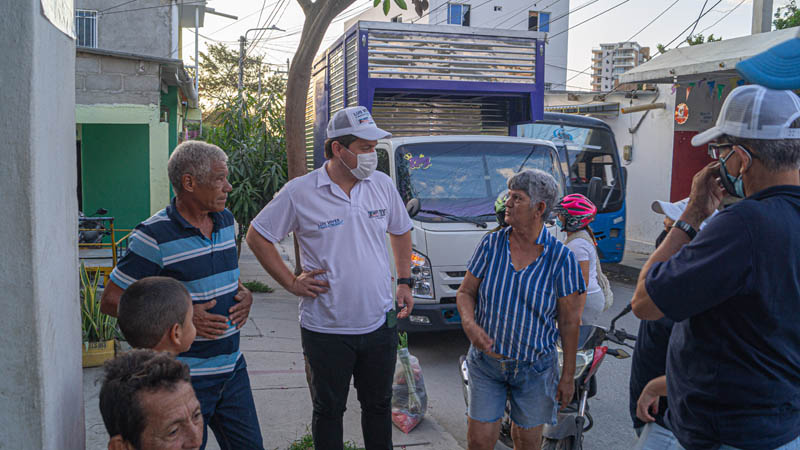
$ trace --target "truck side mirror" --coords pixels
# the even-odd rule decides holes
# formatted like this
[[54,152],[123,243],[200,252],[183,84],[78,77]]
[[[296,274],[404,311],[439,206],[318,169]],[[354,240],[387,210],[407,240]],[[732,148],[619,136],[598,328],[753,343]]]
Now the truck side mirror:
[[409,217],[413,218],[414,217],[420,212],[421,207],[419,199],[415,198],[412,198],[407,202],[406,206]]
[[602,196],[602,192],[603,184],[602,179],[598,177],[592,177],[589,182],[588,187],[587,194],[587,198],[596,205],[599,205],[603,200]]

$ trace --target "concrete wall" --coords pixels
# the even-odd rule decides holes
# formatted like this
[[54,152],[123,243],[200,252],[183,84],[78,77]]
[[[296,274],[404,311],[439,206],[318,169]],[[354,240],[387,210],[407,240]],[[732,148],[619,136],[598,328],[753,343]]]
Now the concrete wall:
[[[673,159],[675,95],[671,93],[670,85],[658,85],[659,93],[655,102],[666,102],[666,108],[653,110],[649,112],[636,132],[632,134],[627,130],[634,128],[644,113],[622,114],[615,117],[597,116],[611,127],[614,132],[623,165],[628,171],[627,195],[626,250],[644,253],[652,252],[655,239],[663,228],[663,216],[654,213],[650,206],[654,200],[670,200]],[[550,94],[545,96],[545,106],[587,103],[591,101],[594,94],[574,94],[573,100],[567,100],[567,94]],[[619,102],[621,107],[649,103],[654,101],[654,95],[642,95],[637,99],[625,98],[625,93],[616,93],[606,96],[606,102]],[[633,151],[633,158],[629,163],[622,159],[623,147],[631,144]]]
[[[97,48],[160,57],[172,57],[176,51],[173,37],[178,31],[173,23],[172,16],[174,10],[171,6],[174,0],[140,0],[112,9],[99,16],[97,20]],[[75,9],[83,9],[101,11],[115,5],[107,0],[75,0]]]
[[354,24],[359,21],[389,21],[400,14],[403,23],[409,23],[413,20],[417,24],[428,24],[429,15],[426,15],[427,11],[423,13],[424,17],[420,18],[415,11],[414,6],[411,2],[407,2],[407,10],[400,9],[392,0],[389,14],[384,14],[382,5],[369,9],[357,16],[344,22],[343,28],[343,32],[350,28]]
[[7,44],[3,50],[4,64],[0,64],[0,78],[3,82],[3,99],[0,106],[0,140],[3,144],[3,157],[0,162],[0,206],[4,212],[0,217],[0,228],[5,233],[0,260],[0,305],[3,311],[0,318],[0,447],[10,449],[79,449],[84,447],[81,353],[81,328],[78,300],[76,171],[74,81],[74,41],[53,26],[42,14],[42,0],[17,0],[0,15],[0,39]]
[[[458,2],[471,5],[470,26],[475,27],[527,30],[529,11],[549,12],[551,22],[548,35],[552,36],[566,30],[569,26],[569,15],[566,15],[569,10],[570,1],[542,2],[535,3],[528,0],[493,0],[486,2]],[[545,48],[545,60],[547,65],[545,69],[545,82],[551,84],[551,89],[558,90],[564,90],[567,76],[568,33],[564,33],[550,39]],[[447,24],[447,0],[429,0],[430,6],[429,24]],[[557,18],[565,14],[562,19]],[[500,6],[500,10],[495,9]]]
[[91,105],[98,104],[128,104],[159,105],[161,83],[158,63],[81,52],[79,51],[76,58],[75,79],[75,95],[77,104]]

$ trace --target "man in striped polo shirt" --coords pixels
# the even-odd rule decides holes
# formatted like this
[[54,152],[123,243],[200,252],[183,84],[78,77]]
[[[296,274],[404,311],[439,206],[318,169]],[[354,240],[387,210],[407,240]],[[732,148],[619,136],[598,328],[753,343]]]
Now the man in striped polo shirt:
[[[228,182],[227,156],[219,147],[199,141],[187,141],[177,147],[170,158],[168,165],[169,178],[177,197],[168,206],[137,226],[130,238],[128,251],[111,274],[101,300],[101,309],[107,314],[116,316],[121,293],[132,283],[147,276],[166,276],[180,280],[191,294],[194,308],[193,321],[197,331],[197,337],[189,350],[177,357],[190,367],[191,381],[201,406],[205,424],[210,426],[221,449],[263,449],[263,444],[244,358],[239,349],[240,330],[247,320],[252,302],[252,295],[240,282],[234,231],[234,217],[225,207],[227,196],[232,188]],[[203,449],[207,440],[207,430],[204,425]]]

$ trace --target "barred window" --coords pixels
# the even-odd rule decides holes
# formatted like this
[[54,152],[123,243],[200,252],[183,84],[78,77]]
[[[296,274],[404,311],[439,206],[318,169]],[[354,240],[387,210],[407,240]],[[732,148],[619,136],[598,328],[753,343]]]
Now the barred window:
[[85,10],[77,9],[75,12],[75,26],[77,41],[77,46],[84,47],[97,48],[97,11],[91,10]]

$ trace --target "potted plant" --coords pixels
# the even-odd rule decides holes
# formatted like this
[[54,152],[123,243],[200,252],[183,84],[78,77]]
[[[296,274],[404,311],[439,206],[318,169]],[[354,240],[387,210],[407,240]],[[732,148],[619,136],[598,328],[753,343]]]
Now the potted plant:
[[80,293],[82,329],[82,361],[83,367],[93,367],[102,365],[107,360],[112,359],[115,355],[115,338],[120,337],[116,319],[105,314],[100,311],[100,300],[97,294],[98,281],[101,275],[98,271],[87,270],[82,262],[80,269],[81,288]]

